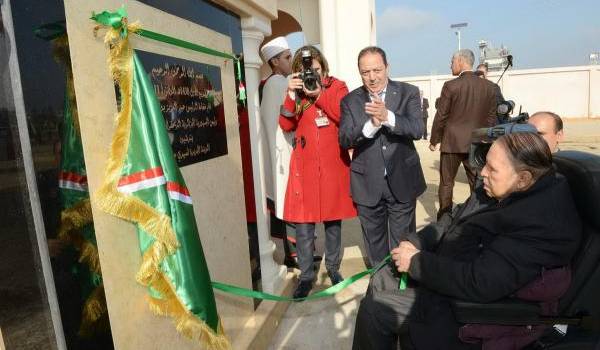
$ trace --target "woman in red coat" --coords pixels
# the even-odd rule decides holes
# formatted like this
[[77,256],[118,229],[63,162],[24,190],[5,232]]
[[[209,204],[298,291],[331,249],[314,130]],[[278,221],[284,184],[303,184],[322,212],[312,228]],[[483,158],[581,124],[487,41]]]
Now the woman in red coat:
[[[291,156],[290,169],[284,207],[284,220],[296,223],[298,264],[301,271],[299,284],[294,294],[295,299],[307,296],[311,289],[315,274],[313,267],[313,255],[315,223],[323,222],[325,226],[325,261],[328,274],[334,285],[344,280],[338,271],[341,261],[341,219],[356,217],[356,210],[350,195],[350,159],[348,153],[339,146],[338,139],[338,129],[340,118],[340,101],[349,91],[344,82],[328,75],[328,63],[317,48],[310,46],[306,46],[299,49],[294,56],[292,67],[294,73],[288,85],[288,93],[282,107],[279,123],[284,132],[295,131],[294,149]],[[312,58],[312,68],[321,82],[309,91],[297,73],[304,71],[302,63],[303,50],[307,64]]]

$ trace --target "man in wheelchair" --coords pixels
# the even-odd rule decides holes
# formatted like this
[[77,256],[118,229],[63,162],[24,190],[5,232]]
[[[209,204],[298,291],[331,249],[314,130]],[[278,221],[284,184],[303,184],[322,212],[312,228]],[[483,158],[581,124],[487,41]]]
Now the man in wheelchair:
[[[353,348],[360,349],[410,349],[519,349],[534,341],[540,334],[537,327],[513,327],[482,325],[466,325],[458,321],[452,307],[455,300],[479,303],[489,303],[506,297],[541,302],[545,313],[551,314],[557,311],[558,300],[568,288],[571,282],[570,263],[579,246],[582,231],[579,217],[566,178],[555,172],[549,147],[539,134],[525,132],[509,134],[499,137],[491,146],[481,173],[483,179],[467,201],[438,221],[413,234],[392,251],[393,267],[384,267],[373,276],[366,295],[361,302],[357,316]],[[400,273],[407,273],[410,277],[408,288],[399,290]]]

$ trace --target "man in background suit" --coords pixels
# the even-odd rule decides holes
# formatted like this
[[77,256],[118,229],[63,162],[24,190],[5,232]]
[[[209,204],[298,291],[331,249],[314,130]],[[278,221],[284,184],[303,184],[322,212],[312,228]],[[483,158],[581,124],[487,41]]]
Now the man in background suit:
[[464,166],[471,190],[473,189],[475,178],[475,171],[468,165],[468,154],[471,141],[471,134],[474,129],[493,126],[496,121],[496,90],[493,83],[478,77],[473,71],[474,55],[472,51],[467,49],[462,49],[453,54],[451,66],[452,74],[458,77],[444,83],[432,127],[429,147],[431,151],[441,150],[440,159],[440,183],[438,191],[439,201],[438,220],[444,212],[452,210],[452,202],[454,182],[460,163]]
[[424,192],[426,186],[418,155],[412,141],[422,138],[423,126],[420,98],[418,89],[410,84],[392,81],[388,77],[388,66],[385,52],[380,48],[371,46],[361,50],[358,56],[358,67],[364,85],[350,92],[341,102],[341,118],[339,132],[340,145],[345,149],[353,149],[353,157],[351,165],[351,193],[357,208],[362,227],[369,262],[372,267],[381,261],[411,232],[415,231],[415,212],[416,198]]
[[423,97],[423,91],[419,90],[421,101],[422,116],[423,124],[423,139],[426,140],[428,135],[427,128],[428,112],[429,104],[428,99]]

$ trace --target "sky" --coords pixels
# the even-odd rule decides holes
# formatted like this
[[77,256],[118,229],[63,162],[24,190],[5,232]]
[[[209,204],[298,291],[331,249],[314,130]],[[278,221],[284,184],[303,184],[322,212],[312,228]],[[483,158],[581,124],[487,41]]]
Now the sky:
[[386,51],[390,65],[390,76],[395,77],[436,74],[448,74],[451,54],[459,47],[457,37],[450,28],[450,24],[468,22],[468,27],[463,29],[461,35],[461,47],[473,50],[477,64],[479,55],[478,40],[485,39],[495,47],[506,46],[511,52],[515,69],[584,65],[589,64],[589,53],[600,50],[600,0],[520,0],[486,1],[457,0],[453,1],[437,0],[376,0],[377,44]]

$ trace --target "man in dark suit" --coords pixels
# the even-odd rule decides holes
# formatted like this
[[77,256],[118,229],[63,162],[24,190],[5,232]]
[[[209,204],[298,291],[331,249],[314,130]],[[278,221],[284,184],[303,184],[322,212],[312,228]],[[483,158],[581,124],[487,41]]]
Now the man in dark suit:
[[341,118],[339,132],[340,145],[345,149],[353,149],[353,159],[351,165],[351,193],[357,208],[362,227],[369,262],[372,266],[382,261],[399,242],[411,232],[415,231],[415,212],[416,198],[424,192],[426,186],[418,155],[412,142],[423,135],[423,125],[419,92],[416,87],[405,83],[392,81],[388,77],[388,66],[385,52],[377,47],[368,47],[360,51],[358,58],[358,67],[364,85],[350,92],[341,102]]
[[426,140],[428,136],[427,128],[428,112],[429,104],[428,99],[423,97],[423,91],[419,90],[420,95],[421,99],[422,116],[423,122],[423,129],[424,127],[423,134],[423,139]]
[[492,83],[485,79],[479,78],[473,71],[474,54],[471,50],[463,49],[458,51],[453,55],[451,67],[452,73],[456,78],[444,83],[436,113],[432,127],[429,147],[431,151],[436,151],[441,143],[440,165],[439,208],[437,216],[438,220],[442,214],[451,210],[454,183],[460,162],[464,166],[471,189],[474,187],[475,173],[468,163],[468,153],[471,140],[471,134],[474,129],[492,126],[496,123],[496,92]]

